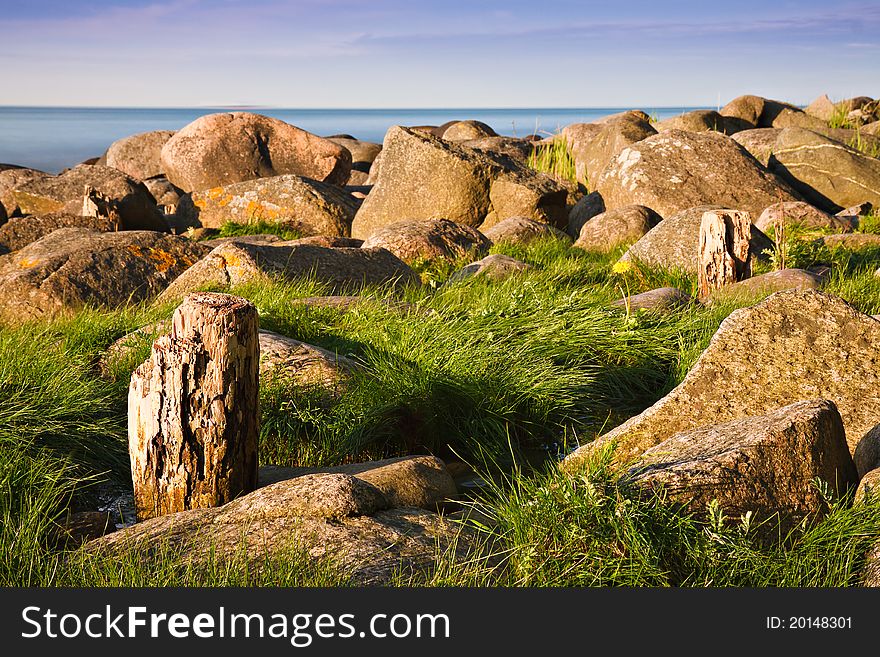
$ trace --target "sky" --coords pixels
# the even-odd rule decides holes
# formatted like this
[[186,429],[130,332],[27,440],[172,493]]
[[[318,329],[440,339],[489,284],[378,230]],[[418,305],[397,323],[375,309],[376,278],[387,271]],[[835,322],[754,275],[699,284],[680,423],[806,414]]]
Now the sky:
[[746,92],[802,104],[825,92],[835,100],[857,95],[880,96],[880,1],[806,1],[738,0],[733,2],[637,0],[602,2],[563,0],[457,0],[423,2],[397,0],[0,0],[0,105],[187,107],[240,105],[294,108],[562,107],[713,106]]

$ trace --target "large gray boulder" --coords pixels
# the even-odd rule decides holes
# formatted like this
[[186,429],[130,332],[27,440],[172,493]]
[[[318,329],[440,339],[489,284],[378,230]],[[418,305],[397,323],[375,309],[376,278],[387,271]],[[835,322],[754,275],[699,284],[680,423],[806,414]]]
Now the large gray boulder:
[[490,240],[474,228],[443,219],[433,220],[402,221],[391,224],[374,233],[364,241],[362,248],[382,248],[386,249],[408,264],[419,262],[429,262],[442,259],[452,261],[467,255],[481,255],[487,252],[491,244]]
[[470,149],[437,138],[427,133],[396,126],[387,131],[381,156],[373,166],[380,164],[373,188],[356,215],[352,227],[352,236],[365,239],[384,226],[403,220],[430,219],[445,219],[477,228],[488,220],[487,227],[512,216],[524,216],[549,223],[565,222],[567,193],[565,188],[548,176],[531,171],[516,161],[499,155]]
[[352,196],[340,187],[289,174],[279,176],[265,177],[192,193],[191,197],[199,223],[204,227],[218,228],[227,222],[246,224],[259,221],[280,222],[306,235],[348,236],[358,204]]
[[690,207],[709,204],[718,204],[729,208],[749,211],[756,216],[765,208],[775,202],[800,200],[787,185],[765,170],[737,143],[729,137],[715,132],[693,133],[673,129],[643,140],[623,149],[597,179],[595,187],[604,200],[607,210],[635,204],[648,206],[665,218]]
[[[625,252],[621,261],[637,261],[653,266],[681,270],[690,274],[696,274],[698,270],[700,227],[703,215],[706,211],[724,209],[718,205],[706,205],[690,208],[678,212],[659,222]],[[752,226],[751,232],[750,251],[753,258],[766,259],[764,251],[773,248],[773,242],[756,227]]]
[[120,228],[124,230],[168,230],[168,225],[149,190],[140,182],[113,168],[101,166],[80,165],[55,176],[36,177],[27,182],[20,183],[10,192],[21,213],[37,215],[59,212],[70,214],[82,214],[85,188],[90,186],[113,203],[118,216]]
[[732,420],[769,413],[794,402],[815,399],[827,399],[835,403],[842,417],[851,453],[865,433],[880,421],[880,322],[857,311],[840,298],[809,290],[778,292],[755,306],[735,311],[723,322],[708,346],[681,384],[647,410],[573,453],[566,460],[570,466],[601,445],[616,444],[621,461],[637,457],[675,434]]
[[875,205],[880,204],[880,161],[856,150],[843,143],[811,131],[798,128],[788,128],[779,133],[770,161],[770,168],[796,188],[806,200],[824,209],[835,212],[841,209],[867,201]]
[[575,162],[578,180],[590,182],[591,189],[600,174],[622,149],[653,135],[657,134],[657,130],[652,126],[647,115],[640,111],[630,111],[607,117],[595,122],[571,124],[563,128],[555,139],[564,139],[568,144]]
[[0,317],[11,322],[48,318],[76,310],[85,305],[115,307],[152,298],[159,294],[166,286],[207,252],[207,248],[184,238],[152,231],[96,232],[82,228],[62,228],[11,254],[0,257]]
[[289,174],[294,174],[333,184],[343,185],[348,181],[352,163],[351,154],[346,148],[277,119],[244,112],[204,115],[183,128],[164,144],[161,151],[161,163],[169,180],[185,191],[203,190],[258,178]]
[[159,298],[161,302],[177,300],[192,292],[208,288],[226,288],[254,281],[266,281],[274,277],[293,279],[311,277],[330,284],[337,290],[384,284],[401,285],[418,283],[418,277],[407,265],[387,250],[379,248],[330,248],[310,245],[270,244],[249,244],[238,241],[231,241],[217,247],[173,281]]
[[176,133],[173,131],[161,130],[137,134],[113,142],[105,154],[105,162],[107,166],[117,169],[137,180],[143,180],[165,174],[160,157],[162,147]]
[[825,482],[838,499],[842,497],[858,483],[858,476],[847,446],[842,420],[833,401],[818,400],[797,402],[766,414],[684,431],[647,450],[629,471],[626,482],[652,492],[664,492],[668,501],[680,503],[695,513],[704,513],[711,502],[716,501],[728,517],[738,518],[752,511],[757,521],[777,516],[784,526],[790,527],[805,518],[814,518],[826,510],[826,502],[815,483],[816,478]]

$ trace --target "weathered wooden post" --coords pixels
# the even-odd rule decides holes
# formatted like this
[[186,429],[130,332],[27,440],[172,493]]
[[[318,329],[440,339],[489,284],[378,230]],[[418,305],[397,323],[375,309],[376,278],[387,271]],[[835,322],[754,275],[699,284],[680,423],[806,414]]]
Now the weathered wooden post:
[[751,220],[748,212],[733,210],[712,210],[704,213],[701,220],[699,254],[699,297],[706,300],[713,291],[724,286],[751,277],[750,241],[751,233]]
[[137,515],[139,520],[188,509],[218,506],[255,489],[257,482],[259,422],[258,393],[259,344],[257,309],[248,300],[226,294],[197,293],[188,296],[173,315],[171,334],[159,338],[154,342],[150,358],[132,374],[128,400],[128,436]]
[[119,230],[121,226],[121,219],[119,213],[117,201],[95,189],[89,185],[85,185],[82,212],[82,216],[106,218],[110,221],[115,230]]

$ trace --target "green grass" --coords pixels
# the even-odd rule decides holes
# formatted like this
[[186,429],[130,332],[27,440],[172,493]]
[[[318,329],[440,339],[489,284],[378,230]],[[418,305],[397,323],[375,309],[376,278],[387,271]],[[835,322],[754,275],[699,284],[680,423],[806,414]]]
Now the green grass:
[[876,158],[880,158],[880,141],[873,139],[867,139],[861,135],[858,125],[855,129],[856,133],[847,143],[848,146],[870,157]]
[[[267,385],[261,389],[261,463],[315,466],[423,452],[490,463],[493,473],[508,471],[537,453],[558,453],[588,441],[656,401],[684,377],[723,319],[744,300],[697,306],[662,315],[609,309],[610,301],[666,284],[694,291],[693,276],[636,265],[616,274],[613,265],[621,253],[592,254],[551,239],[522,246],[505,244],[491,249],[533,263],[536,271],[498,283],[478,278],[451,283],[447,279],[460,263],[421,268],[430,285],[398,291],[372,287],[359,293],[364,302],[347,310],[310,307],[296,300],[328,293],[328,286],[311,280],[255,284],[232,290],[255,301],[264,327],[344,355],[362,365],[337,397],[315,387]],[[72,501],[88,499],[90,488],[106,480],[127,481],[126,398],[130,371],[148,356],[152,337],[140,338],[131,353],[102,371],[98,364],[108,346],[137,327],[169,317],[174,307],[135,306],[112,311],[87,309],[69,319],[0,330],[0,585],[314,585],[345,583],[330,564],[311,564],[296,547],[271,567],[255,568],[244,560],[189,564],[169,550],[148,565],[132,554],[111,559],[52,549],[53,522]],[[705,532],[705,519],[681,517],[661,505],[628,500],[600,465],[580,479],[520,471],[480,501],[480,510],[498,521],[483,550],[468,563],[445,563],[430,584],[569,585],[594,584],[744,585],[852,583],[865,543],[856,526],[874,530],[877,511],[848,509],[839,504],[825,521],[777,546],[761,546],[736,535],[735,521],[720,543]],[[805,266],[819,259],[834,266],[827,288],[866,312],[880,313],[879,251],[801,253]]]
[[529,167],[536,171],[550,174],[559,178],[570,181],[576,184],[580,183],[588,188],[588,180],[579,180],[576,168],[576,163],[569,144],[565,139],[558,135],[552,141],[535,143],[534,148],[527,162]]
[[263,220],[259,219],[245,223],[239,223],[228,221],[222,224],[219,230],[219,234],[209,238],[210,239],[233,237],[261,234],[270,234],[279,236],[283,240],[293,240],[303,237],[302,233],[291,228],[283,222],[276,222]]
[[831,116],[828,121],[829,127],[834,129],[841,128],[853,128],[851,121],[847,118],[850,111],[845,104],[835,105],[835,106]]
[[880,500],[850,508],[848,500],[830,500],[830,512],[822,519],[787,530],[775,541],[768,537],[781,535],[776,519],[726,518],[716,505],[700,513],[687,514],[659,497],[642,499],[620,485],[610,463],[611,452],[604,451],[574,477],[553,471],[537,476],[515,476],[495,485],[486,499],[469,506],[483,537],[466,557],[443,555],[436,570],[424,581],[410,580],[402,583],[424,583],[435,586],[680,586],[685,587],[752,586],[833,587],[858,585],[866,552],[876,543],[880,527]]

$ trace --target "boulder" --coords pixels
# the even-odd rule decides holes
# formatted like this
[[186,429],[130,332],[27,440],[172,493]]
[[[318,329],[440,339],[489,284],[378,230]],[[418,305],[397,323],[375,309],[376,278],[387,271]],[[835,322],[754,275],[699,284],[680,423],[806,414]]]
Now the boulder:
[[843,248],[851,250],[857,250],[880,247],[880,235],[871,233],[848,233],[844,234],[823,235],[819,240],[826,246],[830,248]]
[[82,228],[98,232],[112,232],[116,230],[115,222],[106,217],[89,217],[58,212],[44,215],[31,215],[14,217],[0,228],[0,250],[4,253],[21,249],[58,229],[71,227]]
[[731,138],[739,144],[764,167],[768,167],[779,133],[780,135],[781,129],[771,128],[759,128],[755,129],[749,129],[738,132]]
[[526,164],[534,151],[534,147],[532,142],[528,140],[510,137],[496,136],[466,140],[458,142],[461,146],[481,151],[486,153],[508,157],[522,164]]
[[274,118],[243,112],[206,114],[184,127],[165,143],[161,151],[161,163],[169,180],[185,191],[199,191],[263,177],[293,174],[332,184],[343,185],[347,182],[351,169],[351,153],[343,147]]
[[673,129],[695,132],[715,131],[730,134],[739,130],[734,129],[728,133],[726,118],[714,110],[695,110],[652,124],[658,133]]
[[638,310],[657,312],[667,312],[681,309],[693,303],[694,299],[689,295],[674,287],[664,287],[633,295],[627,296],[621,299],[616,300],[609,305],[614,308],[625,309],[629,311]]
[[89,305],[115,307],[152,298],[208,251],[205,247],[184,238],[152,231],[130,231],[102,233],[80,228],[61,228],[11,254],[0,258],[0,317],[14,323],[26,320],[52,317]]
[[49,177],[49,174],[37,170],[25,168],[8,168],[10,169],[0,170],[0,205],[4,206],[8,216],[11,217],[22,213],[13,195],[13,191],[18,187],[39,178]]
[[776,293],[756,305],[735,311],[724,320],[708,346],[680,385],[651,407],[569,456],[565,461],[571,466],[600,445],[618,444],[617,458],[622,462],[636,457],[675,434],[727,421],[768,413],[794,402],[815,399],[828,399],[835,403],[843,419],[848,444],[851,452],[868,430],[880,423],[880,370],[875,366],[880,360],[880,322],[859,312],[839,298],[813,290],[799,291],[790,290]]
[[365,481],[380,490],[392,507],[413,507],[434,510],[457,497],[457,487],[450,473],[442,461],[432,456],[409,456],[369,462],[342,465],[325,468],[315,468],[264,466],[260,468],[259,479],[261,486],[309,474],[332,473],[349,475]]
[[764,295],[785,290],[813,290],[818,289],[824,284],[824,276],[806,270],[795,268],[787,268],[751,277],[716,290],[711,296],[711,300],[726,299],[737,296],[748,297]]
[[813,481],[818,479],[828,484],[837,497],[842,497],[857,484],[858,478],[847,445],[842,420],[833,402],[825,400],[797,402],[761,416],[750,417],[680,432],[646,451],[628,472],[625,481],[646,491],[664,493],[668,501],[683,504],[694,513],[705,513],[709,504],[715,499],[727,517],[738,518],[751,511],[759,521],[777,516],[785,527],[791,527],[805,518],[814,518],[826,510],[826,503]]
[[487,252],[492,243],[481,232],[471,227],[440,219],[434,220],[401,221],[389,225],[375,232],[363,242],[363,248],[382,248],[386,249],[408,264],[419,262],[428,262],[440,259],[452,261],[469,254],[481,255]]
[[[690,274],[696,274],[698,270],[700,227],[703,215],[706,211],[724,209],[717,205],[704,205],[683,210],[670,216],[657,224],[625,252],[621,261],[637,261],[652,266],[681,270]],[[752,225],[750,248],[751,257],[758,259],[766,259],[764,251],[773,248],[773,242],[756,227]]]
[[325,349],[269,331],[261,330],[259,334],[260,352],[260,384],[275,382],[291,382],[301,386],[316,386],[332,393],[338,393],[348,376],[357,366],[354,361]]
[[137,134],[115,141],[108,149],[104,157],[106,166],[114,168],[119,170],[136,180],[142,181],[148,178],[164,175],[164,170],[161,162],[160,155],[163,146],[175,133],[174,131],[160,130]]
[[807,201],[821,208],[835,212],[843,208],[867,201],[875,205],[880,204],[880,161],[839,142],[814,132],[798,128],[790,128],[782,131],[778,136],[770,162],[770,168],[799,191]]
[[283,242],[280,236],[273,234],[255,234],[251,235],[241,235],[219,238],[208,239],[200,241],[201,244],[212,249],[223,244],[234,243],[259,244],[261,245],[268,244],[277,244]]
[[492,254],[478,261],[469,264],[456,272],[450,277],[449,281],[459,281],[477,277],[485,277],[493,281],[500,281],[515,275],[521,274],[534,269],[532,265],[502,254]]
[[856,226],[858,226],[861,217],[869,214],[873,207],[871,203],[867,202],[864,202],[844,209],[835,214],[835,216],[851,223]]
[[807,114],[826,122],[831,120],[835,112],[835,105],[825,93],[811,102],[804,110]]
[[845,218],[831,215],[807,203],[794,201],[790,202],[776,203],[766,208],[754,222],[755,227],[768,234],[781,220],[785,226],[799,226],[804,228],[826,230],[837,232],[851,232],[858,224]]
[[443,130],[441,137],[446,140],[451,141],[462,141],[475,140],[490,137],[498,137],[497,133],[489,126],[483,122],[472,120],[454,122]]
[[[355,171],[363,173],[369,173],[372,164],[382,150],[382,145],[377,143],[361,141],[353,138],[337,136],[338,137],[329,137],[326,139],[346,149],[351,153],[352,163],[352,175]],[[347,184],[357,184],[351,177]],[[365,181],[366,177],[362,179]]]
[[677,130],[669,130],[623,149],[597,179],[595,188],[602,195],[607,210],[634,204],[644,205],[651,208],[665,218],[691,207],[709,204],[718,204],[730,208],[748,211],[756,216],[766,207],[776,202],[800,200],[790,188],[764,169],[737,143],[727,136],[714,132],[694,133]]
[[[276,382],[291,383],[303,386],[318,386],[333,394],[339,392],[349,375],[357,366],[354,361],[319,347],[269,331],[261,329],[259,333],[260,356],[259,375],[261,384]],[[104,353],[98,365],[104,375],[111,373],[113,364],[136,354],[141,345],[152,343],[156,338],[171,331],[171,322],[166,320],[147,325],[116,340]]]
[[880,587],[880,542],[877,542],[865,557],[865,564],[862,573],[862,578],[861,585],[865,587]]
[[604,212],[606,208],[601,195],[596,192],[592,192],[581,199],[571,208],[569,212],[566,233],[574,239],[577,239],[584,224],[594,217]]
[[569,192],[561,182],[548,175],[537,174],[525,168],[512,171],[506,171],[497,176],[491,183],[489,191],[490,209],[480,227],[482,231],[510,217],[523,216],[537,220],[558,228],[566,228],[568,217],[567,203]]
[[186,511],[150,519],[86,544],[85,550],[102,555],[136,551],[148,562],[155,557],[156,547],[165,545],[186,560],[199,563],[212,559],[221,562],[246,555],[256,569],[265,565],[267,559],[284,557],[293,544],[304,550],[314,559],[330,558],[338,570],[359,585],[391,583],[397,573],[419,571],[435,565],[438,554],[450,549],[463,555],[470,543],[467,529],[432,512],[411,507],[391,508],[393,504],[377,487],[355,476],[339,473],[325,473],[297,477],[260,488],[221,507]]
[[587,221],[582,227],[578,238],[573,245],[590,251],[608,252],[621,245],[627,245],[636,242],[647,233],[663,219],[650,208],[639,205],[629,205],[604,212]]
[[265,177],[192,193],[192,199],[199,222],[205,227],[218,228],[227,222],[246,224],[262,221],[283,223],[301,234],[314,235],[347,236],[358,205],[350,194],[336,186],[290,174],[270,177]]
[[876,501],[880,500],[880,466],[864,475],[859,481],[853,504],[861,504],[870,501]]
[[880,424],[870,429],[858,442],[853,453],[853,458],[859,475],[863,476],[870,471],[880,468]]
[[302,245],[310,245],[334,248],[360,248],[364,244],[363,240],[340,236],[314,235],[284,242],[284,244],[289,246]]
[[720,109],[720,114],[729,117],[740,120],[757,128],[775,128],[798,127],[815,129],[827,127],[827,122],[810,115],[795,106],[782,102],[751,95],[745,95],[736,98]]
[[486,229],[483,234],[493,243],[527,244],[537,239],[554,238],[570,241],[569,237],[561,231],[545,223],[524,217],[511,217]]
[[609,163],[618,155],[622,149],[656,134],[657,130],[652,126],[647,115],[640,111],[631,111],[609,116],[592,123],[579,123],[565,126],[556,138],[567,141],[576,164],[577,179],[583,181],[588,181],[590,187],[594,188],[596,180]]
[[253,281],[265,281],[272,277],[290,280],[309,277],[328,283],[337,291],[369,285],[391,284],[397,286],[418,283],[418,277],[408,266],[387,250],[379,248],[327,248],[313,245],[253,244],[231,241],[216,248],[177,278],[160,297],[160,302],[177,300],[189,293],[210,287],[226,288]]
[[863,135],[868,134],[866,135],[876,136],[880,137],[880,121],[875,121],[862,126],[861,125],[860,131]]
[[369,180],[370,177],[368,172],[353,169],[345,189],[353,194],[352,195],[364,198],[368,192],[362,190],[369,190],[371,187]]
[[356,214],[352,227],[352,236],[365,239],[384,226],[401,220],[432,219],[445,219],[473,227],[480,226],[489,216],[494,224],[511,216],[525,216],[544,221],[554,221],[564,212],[567,190],[547,176],[533,172],[511,159],[462,147],[420,132],[396,126],[387,131],[382,153],[373,166],[380,165],[373,188]]
[[166,214],[172,214],[176,209],[181,199],[186,194],[182,190],[174,185],[163,176],[158,176],[142,180],[145,187],[149,190],[159,207],[165,209]]
[[46,214],[60,212],[71,214],[83,214],[85,187],[91,187],[112,203],[121,230],[139,230],[168,231],[168,225],[163,215],[158,209],[154,198],[143,184],[113,168],[101,166],[79,165],[57,176],[42,176],[17,185],[11,194],[23,214]]

